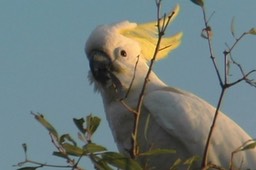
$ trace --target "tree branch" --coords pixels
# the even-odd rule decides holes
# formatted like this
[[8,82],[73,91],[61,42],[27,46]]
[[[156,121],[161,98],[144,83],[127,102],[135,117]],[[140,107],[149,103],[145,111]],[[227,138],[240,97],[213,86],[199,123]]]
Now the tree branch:
[[[210,57],[214,66],[221,88],[221,92],[216,109],[211,127],[207,138],[202,161],[201,166],[202,170],[208,166],[207,155],[208,157],[208,150],[213,133],[216,125],[217,119],[220,113],[219,111],[226,91],[229,88],[243,81],[244,81],[253,86],[256,87],[256,83],[252,80],[248,79],[248,76],[255,72],[256,72],[256,70],[253,70],[245,74],[240,64],[239,64],[232,58],[231,53],[232,51],[242,39],[244,36],[248,34],[248,32],[243,33],[239,38],[238,37],[229,50],[227,50],[223,52],[224,56],[224,82],[221,76],[220,72],[217,66],[215,56],[214,58],[211,39],[209,31],[207,31],[210,27],[206,16],[206,12],[204,6],[201,6],[203,14],[204,21],[205,27],[207,38],[208,46],[210,54]],[[238,66],[243,76],[239,79],[235,81],[230,83],[228,78],[229,74],[229,64],[227,56],[229,55],[233,63]]]
[[[149,77],[155,61],[158,53],[160,49],[160,46],[163,35],[164,36],[166,29],[169,24],[170,21],[174,14],[174,12],[171,13],[170,16],[166,16],[166,14],[165,13],[163,17],[160,17],[161,0],[156,0],[157,12],[157,22],[158,38],[153,56],[150,62],[148,71],[145,77],[141,92],[140,93],[136,109],[137,114],[135,116],[135,121],[133,135],[133,156],[136,157],[140,152],[139,153],[138,136],[138,132],[140,120],[142,103],[143,102],[144,94],[147,84],[148,80],[149,82]],[[162,23],[161,25],[161,21],[163,21]]]

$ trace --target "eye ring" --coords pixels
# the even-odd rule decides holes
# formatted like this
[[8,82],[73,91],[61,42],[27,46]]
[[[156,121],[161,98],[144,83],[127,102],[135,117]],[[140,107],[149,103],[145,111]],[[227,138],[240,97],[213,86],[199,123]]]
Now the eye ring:
[[120,53],[120,54],[122,57],[126,57],[127,55],[126,51],[125,50],[121,50]]

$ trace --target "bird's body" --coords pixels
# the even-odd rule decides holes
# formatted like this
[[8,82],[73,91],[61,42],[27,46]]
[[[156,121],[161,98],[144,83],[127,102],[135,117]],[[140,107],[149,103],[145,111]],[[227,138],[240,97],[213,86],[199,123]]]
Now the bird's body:
[[[131,109],[136,109],[146,74],[149,68],[147,62],[152,56],[152,50],[155,40],[153,37],[152,29],[147,29],[151,26],[155,29],[152,23],[142,25],[126,22],[122,22],[117,24],[100,26],[95,29],[89,38],[86,44],[86,53],[90,63],[91,72],[89,74],[89,79],[95,84],[95,88],[101,93],[107,118],[116,143],[120,152],[129,156],[129,152],[132,148],[132,134],[134,130],[134,121],[135,117]],[[202,157],[206,141],[213,118],[216,109],[205,101],[190,93],[168,86],[160,80],[154,72],[151,72],[146,87],[142,104],[138,137],[139,150],[141,153],[156,149],[171,149],[176,150],[176,154],[166,154],[149,157],[139,157],[139,161],[144,169],[157,169],[166,170],[170,168],[175,161],[179,158],[184,160],[196,155]],[[219,116],[210,146],[207,161],[225,168],[229,167],[231,159],[231,153],[245,142],[251,138],[234,122],[222,113]],[[243,169],[256,169],[256,150],[249,150],[236,154],[233,161],[235,167]],[[179,45],[181,34],[177,34],[173,37],[163,41],[170,46],[159,54],[160,59],[171,50]],[[195,170],[200,168],[200,160],[194,166]]]

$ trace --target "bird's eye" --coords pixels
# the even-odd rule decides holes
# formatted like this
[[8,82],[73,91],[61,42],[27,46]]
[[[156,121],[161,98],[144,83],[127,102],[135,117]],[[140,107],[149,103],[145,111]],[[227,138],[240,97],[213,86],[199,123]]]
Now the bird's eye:
[[120,54],[122,57],[126,57],[127,55],[126,51],[125,50],[121,50],[120,53]]

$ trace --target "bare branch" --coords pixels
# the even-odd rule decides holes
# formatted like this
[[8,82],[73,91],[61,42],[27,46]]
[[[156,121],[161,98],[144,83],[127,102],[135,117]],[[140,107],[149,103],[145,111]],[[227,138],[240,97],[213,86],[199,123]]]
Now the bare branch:
[[120,101],[128,111],[132,113],[137,114],[137,111],[133,109],[128,105],[127,105],[123,99],[120,100]]
[[244,81],[250,85],[254,87],[256,87],[256,81],[252,79],[247,78],[251,75],[251,74],[256,72],[256,70],[251,70],[250,72],[246,73],[244,71],[243,67],[236,61],[235,60],[232,55],[232,51],[234,48],[243,37],[249,33],[245,32],[240,36],[240,37],[236,39],[235,43],[233,44],[231,48],[229,48],[227,44],[225,45],[228,47],[228,51],[224,51],[224,56],[226,57],[228,54],[230,57],[230,59],[232,63],[238,67],[242,75],[242,78],[239,79],[231,83],[226,83],[229,85],[227,86],[232,86],[237,84],[242,81]]
[[46,167],[59,168],[71,168],[74,166],[68,165],[57,165],[42,163],[28,159],[27,154],[25,154],[25,160],[16,164],[17,165],[13,165],[13,167],[20,167],[24,165],[25,164],[30,163],[36,165],[38,165],[38,168],[42,167]]
[[135,119],[133,135],[133,155],[135,158],[138,154],[139,156],[138,137],[138,129],[140,121],[141,108],[143,100],[144,94],[147,84],[148,80],[149,82],[149,77],[154,64],[156,58],[159,51],[162,38],[170,21],[175,13],[176,12],[172,12],[170,16],[166,16],[166,14],[165,13],[163,17],[160,17],[161,1],[162,0],[156,0],[157,12],[157,22],[158,38],[153,56],[150,62],[148,71],[145,77],[141,92],[139,96],[139,97],[136,109],[137,114],[135,115]]
[[[256,72],[256,70],[253,70],[245,74],[243,70],[241,65],[236,62],[232,57],[231,53],[233,49],[234,49],[244,36],[248,34],[247,32],[243,33],[239,38],[237,38],[233,45],[227,50],[223,52],[224,56],[224,82],[221,76],[220,72],[217,66],[215,56],[214,58],[212,44],[209,32],[207,31],[206,31],[210,56],[211,59],[215,69],[221,88],[221,92],[216,109],[213,120],[207,139],[204,151],[203,156],[201,167],[203,170],[206,166],[207,168],[208,161],[207,163],[208,150],[212,136],[214,130],[219,113],[220,108],[224,95],[227,89],[243,81],[253,86],[254,87],[256,87],[256,82],[253,80],[249,80],[248,76]],[[242,77],[239,79],[231,83],[229,83],[229,79],[228,78],[230,70],[230,63],[228,59],[228,56],[230,56],[231,61],[239,68],[241,73],[242,73]],[[211,27],[208,25],[208,21],[206,17],[206,13],[203,5],[202,8],[204,19],[205,29]]]
[[[248,76],[252,74],[252,73],[256,73],[256,70],[252,70],[246,74],[243,73],[243,77],[231,83],[228,83],[227,86],[230,87],[235,85],[241,82],[242,81],[244,81],[250,85],[254,87],[256,87],[256,82],[252,79],[248,79]],[[241,71],[242,73],[242,70]]]
[[[212,43],[210,37],[208,30],[207,32],[206,30],[208,46],[210,54],[210,57],[214,66],[214,68],[216,72],[220,85],[222,88],[221,94],[219,98],[218,104],[215,112],[213,121],[209,131],[205,146],[205,147],[202,160],[201,168],[203,169],[208,166],[207,165],[208,161],[207,163],[208,150],[210,143],[213,132],[217,119],[219,112],[220,107],[222,102],[222,98],[223,98],[225,92],[224,83],[221,77],[220,72],[217,66],[216,60],[213,53]],[[204,6],[202,6],[203,17],[204,19],[205,28],[207,28],[209,27],[208,22],[206,15],[206,12]]]
[[208,150],[210,143],[213,132],[215,128],[215,126],[218,116],[220,112],[219,112],[221,105],[226,89],[227,88],[222,88],[222,89],[219,99],[214,115],[213,121],[209,131],[205,147],[203,156],[201,168],[204,169],[206,167],[207,167],[208,162],[207,159],[208,154]]
[[[217,65],[216,60],[213,53],[212,43],[210,38],[210,34],[207,30],[206,33],[206,34],[208,38],[207,37],[208,46],[210,54],[210,57],[214,66],[214,68],[216,72],[220,85],[223,86],[223,84],[224,84],[222,79],[221,76],[220,72]],[[205,27],[205,29],[210,28],[209,24],[208,23],[207,17],[206,16],[206,12],[204,7],[202,7],[204,21]]]
[[[136,61],[133,73],[133,76],[130,84],[128,89],[124,98],[127,98],[129,94],[134,81],[135,77],[138,64],[140,56],[139,54],[137,57],[137,61]],[[123,100],[122,98],[121,100]]]

